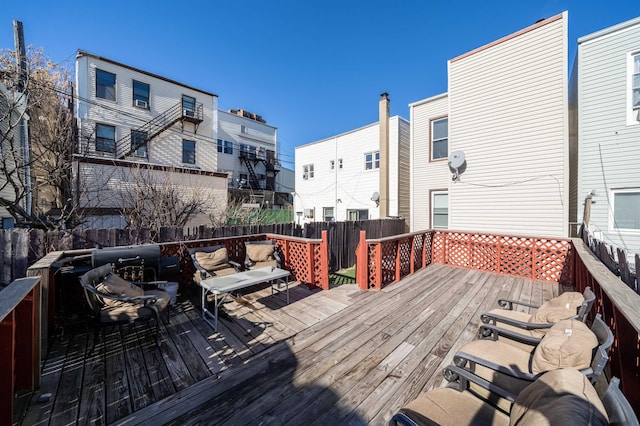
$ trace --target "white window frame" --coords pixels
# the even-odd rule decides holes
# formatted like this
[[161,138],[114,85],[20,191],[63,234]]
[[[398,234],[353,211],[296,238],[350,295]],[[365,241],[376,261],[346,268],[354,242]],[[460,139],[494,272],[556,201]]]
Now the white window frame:
[[303,165],[303,179],[306,180],[313,179],[314,177],[314,165],[315,164],[311,163],[309,164]]
[[[640,195],[640,188],[626,188],[622,189],[610,189],[610,197],[611,203],[609,209],[609,231],[623,232],[627,234],[640,234],[640,228],[637,229],[633,228],[620,228],[616,227],[615,220],[615,198],[617,194],[621,194],[636,193]],[[640,212],[637,213],[640,214]]]
[[[448,115],[443,117],[436,118],[430,120],[430,160],[435,161],[448,160],[449,145],[448,141],[449,137],[448,126]],[[439,122],[447,119],[447,134],[446,138],[440,138],[436,139],[434,136],[435,123]],[[434,157],[434,143],[439,142],[443,142],[441,141],[446,141],[447,145],[447,152],[444,156],[440,157]]]
[[344,159],[340,158],[338,160],[338,169],[341,170],[343,169],[343,160]]
[[[333,207],[323,207],[323,221],[327,222],[331,222],[335,221],[335,208]],[[329,216],[328,213],[332,213]],[[330,219],[326,218],[330,217]]]
[[314,219],[314,210],[316,209],[310,208],[308,209],[304,209],[304,217],[307,219]]
[[364,166],[365,170],[375,170],[380,168],[380,155],[379,151],[372,151],[370,152],[366,152],[364,155],[364,161],[365,165]]
[[[357,221],[368,220],[369,218],[369,214],[368,209],[348,209],[347,212],[347,221]],[[365,218],[361,220],[360,216],[363,216],[364,214]],[[353,219],[352,218],[353,215],[357,216],[357,218]]]
[[629,52],[627,70],[628,75],[627,84],[627,90],[628,98],[627,102],[628,106],[627,121],[627,125],[640,125],[640,106],[633,106],[633,96],[634,90],[640,89],[640,86],[634,86],[634,77],[637,76],[640,80],[640,73],[636,73],[634,67],[636,57],[640,59],[640,51]]
[[334,170],[335,168],[335,160],[330,160],[330,170]]
[[[444,190],[442,191],[431,191],[430,210],[430,224],[432,229],[449,229],[449,202],[448,198],[449,192]],[[435,198],[439,195],[447,195],[447,227],[436,227],[434,218],[435,214],[434,208],[435,204]]]

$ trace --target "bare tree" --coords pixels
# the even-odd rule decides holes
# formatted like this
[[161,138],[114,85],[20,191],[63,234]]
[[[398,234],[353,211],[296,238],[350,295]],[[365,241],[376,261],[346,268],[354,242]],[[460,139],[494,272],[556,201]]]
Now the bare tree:
[[[2,131],[2,160],[0,166],[0,190],[11,188],[12,197],[0,197],[0,206],[4,206],[19,224],[51,229],[72,228],[82,222],[77,202],[78,197],[73,196],[71,157],[73,153],[75,132],[72,108],[72,73],[66,66],[53,62],[43,54],[43,50],[29,47],[27,57],[27,79],[24,93],[18,93],[16,85],[18,71],[15,52],[8,50],[0,51],[0,67],[3,83],[15,95],[8,103],[8,109],[1,118],[10,124],[7,132]],[[17,136],[24,129],[19,128],[21,118],[29,118],[28,147],[20,146]],[[34,201],[32,209],[25,208],[30,197]]]

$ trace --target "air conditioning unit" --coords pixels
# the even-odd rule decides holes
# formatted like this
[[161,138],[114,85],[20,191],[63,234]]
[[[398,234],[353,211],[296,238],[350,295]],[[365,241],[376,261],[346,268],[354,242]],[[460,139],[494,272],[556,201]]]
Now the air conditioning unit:
[[136,107],[145,108],[145,109],[148,108],[148,102],[144,100],[138,99],[135,100],[135,105]]
[[183,109],[183,116],[191,117],[195,117],[195,111],[191,109]]

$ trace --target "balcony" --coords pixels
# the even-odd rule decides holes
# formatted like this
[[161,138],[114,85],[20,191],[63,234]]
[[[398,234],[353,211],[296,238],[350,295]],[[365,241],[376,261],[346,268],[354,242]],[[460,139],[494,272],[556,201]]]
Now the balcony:
[[[629,290],[589,253],[580,240],[564,240],[439,231],[428,231],[371,241],[362,236],[357,250],[358,284],[329,288],[326,278],[326,242],[273,235],[251,236],[276,240],[297,283],[291,288],[291,303],[287,305],[282,297],[272,296],[268,286],[254,286],[225,306],[225,315],[216,333],[199,316],[197,287],[184,288],[169,325],[162,325],[159,349],[142,328],[112,330],[92,352],[92,332],[82,324],[53,339],[43,366],[40,391],[21,399],[28,408],[22,424],[49,422],[56,424],[96,422],[132,424],[205,423],[331,424],[339,421],[356,424],[386,424],[392,413],[422,392],[442,385],[442,368],[450,363],[456,350],[474,337],[480,313],[494,307],[498,298],[508,297],[538,304],[564,291],[591,286],[597,296],[595,313],[601,313],[616,335],[608,373],[622,378],[622,389],[637,411],[640,406],[639,345],[640,318]],[[242,257],[239,248],[247,237],[224,238],[230,252]],[[163,244],[163,254],[180,254],[185,243]],[[37,403],[38,396],[50,392],[51,400]],[[184,269],[183,285],[188,282],[191,271]],[[187,243],[210,245],[214,240]]]

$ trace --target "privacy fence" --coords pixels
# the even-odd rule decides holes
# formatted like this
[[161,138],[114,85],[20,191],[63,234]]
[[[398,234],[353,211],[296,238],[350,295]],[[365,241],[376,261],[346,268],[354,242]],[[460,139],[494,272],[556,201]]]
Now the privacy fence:
[[301,226],[291,223],[264,225],[234,226],[223,227],[161,228],[157,233],[144,229],[79,229],[64,231],[52,231],[17,229],[0,231],[0,286],[7,285],[15,279],[26,276],[27,267],[50,252],[55,251],[134,245],[150,243],[164,243],[200,240],[258,234],[274,234],[292,237],[315,239],[321,239],[323,229],[328,233],[330,259],[329,270],[337,270],[353,266],[355,262],[355,249],[358,243],[360,230],[364,230],[374,239],[403,233],[405,224],[404,219],[380,219],[367,221],[347,222],[317,222]]

